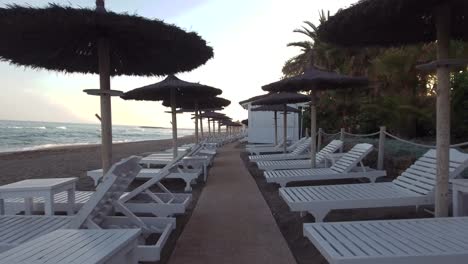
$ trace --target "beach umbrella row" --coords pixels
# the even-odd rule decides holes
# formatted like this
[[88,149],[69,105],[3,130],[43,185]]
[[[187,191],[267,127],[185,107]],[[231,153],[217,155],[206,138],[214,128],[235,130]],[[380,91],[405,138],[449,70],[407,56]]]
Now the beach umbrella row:
[[[206,96],[199,98],[200,97],[190,98],[186,97],[178,98],[175,106],[184,112],[194,112],[195,132],[196,143],[200,142],[199,141],[199,132],[198,121],[200,118],[200,131],[203,137],[203,129],[202,118],[199,116],[201,111],[210,111],[221,110],[226,107],[232,103],[228,100],[220,97]],[[167,107],[171,106],[170,101],[165,100],[162,104]]]
[[0,33],[2,37],[0,44],[0,59],[9,62],[14,65],[71,73],[89,73],[100,74],[100,90],[88,90],[88,94],[99,95],[101,101],[102,165],[105,172],[109,169],[112,161],[112,136],[111,103],[110,96],[122,94],[111,89],[110,77],[120,75],[138,75],[145,76],[164,75],[191,70],[203,64],[213,56],[213,51],[197,33],[187,32],[173,25],[167,24],[159,20],[153,20],[134,15],[122,14],[107,11],[103,0],[96,0],[96,9],[82,8],[78,9],[56,5],[50,5],[44,8],[35,8],[28,6],[10,5],[5,8],[0,8]]
[[[251,111],[258,112],[273,112],[274,114],[274,133],[275,140],[274,142],[276,146],[278,143],[278,131],[277,120],[278,120],[277,116],[277,112],[285,111],[283,105],[264,105],[251,109]],[[291,113],[295,113],[299,112],[299,110],[295,108],[288,106],[287,107],[286,112]]]
[[352,77],[328,71],[320,70],[312,65],[300,75],[288,78],[263,86],[262,89],[266,91],[275,92],[310,92],[310,99],[309,97],[311,116],[311,167],[315,168],[316,153],[317,151],[316,147],[317,129],[317,112],[316,108],[317,104],[317,92],[322,90],[333,89],[349,88],[366,86],[368,82],[367,78],[361,77]]
[[[181,80],[174,75],[169,75],[162,81],[149,85],[131,90],[125,93],[122,98],[126,100],[164,101],[169,102],[172,114],[172,126],[173,148],[173,152],[174,158],[178,156],[177,145],[177,120],[176,116],[177,100],[178,98],[195,99],[193,98],[215,97],[223,92],[219,89],[198,83],[194,83]],[[193,107],[198,111],[198,104],[194,103]]]
[[[283,109],[283,138],[284,142],[283,147],[283,152],[286,153],[287,149],[287,143],[286,145],[287,135],[287,112],[288,108],[287,104],[291,104],[307,102],[310,100],[308,96],[296,93],[284,92],[277,93],[273,92],[259,99],[252,102],[252,105],[267,105],[272,106],[277,105],[281,105]],[[276,121],[275,124],[276,125]]]
[[450,136],[450,70],[461,65],[467,65],[467,60],[459,60],[449,57],[450,39],[468,41],[468,0],[367,0],[358,3],[346,9],[340,11],[321,26],[318,31],[320,38],[330,43],[342,46],[355,47],[380,46],[386,47],[433,42],[437,42],[437,60],[421,67],[425,69],[432,69],[437,71],[436,134],[437,144],[437,167],[435,215],[441,217],[448,215],[449,193],[449,158]]

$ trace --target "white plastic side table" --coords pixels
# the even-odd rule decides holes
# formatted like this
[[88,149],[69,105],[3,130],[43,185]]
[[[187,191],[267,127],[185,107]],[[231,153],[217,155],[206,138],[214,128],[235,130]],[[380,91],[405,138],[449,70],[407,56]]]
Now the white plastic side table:
[[78,178],[72,177],[74,178],[61,178],[39,179],[30,179],[17,182],[1,186],[0,187],[0,214],[4,214],[4,199],[11,198],[24,198],[25,202],[25,214],[31,214],[34,197],[43,197],[44,201],[44,209],[45,215],[53,215],[54,211],[53,207],[54,201],[54,195],[67,190],[68,202],[68,214],[72,216],[75,200],[75,185]]

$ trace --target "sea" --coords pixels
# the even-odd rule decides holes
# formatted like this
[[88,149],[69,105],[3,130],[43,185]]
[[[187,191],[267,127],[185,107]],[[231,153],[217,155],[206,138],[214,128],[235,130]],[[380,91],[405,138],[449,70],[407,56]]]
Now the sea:
[[[96,144],[101,143],[101,130],[99,124],[58,123],[54,122],[20,121],[4,121],[0,120],[0,152],[12,152],[33,150],[65,146]],[[136,126],[113,125],[113,143],[126,142],[134,142],[152,140],[168,139],[172,138],[172,128],[163,128]],[[191,129],[178,129],[178,137],[191,135],[195,132]]]

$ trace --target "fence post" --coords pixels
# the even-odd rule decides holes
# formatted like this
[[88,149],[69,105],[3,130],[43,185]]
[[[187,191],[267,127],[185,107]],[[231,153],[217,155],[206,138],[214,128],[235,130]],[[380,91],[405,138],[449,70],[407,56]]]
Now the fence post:
[[385,126],[381,126],[380,129],[379,139],[378,152],[377,169],[379,170],[383,170],[384,165],[384,161],[385,137],[386,128]]
[[317,138],[318,136],[317,143],[317,150],[321,151],[319,150],[321,150],[322,138],[322,132],[323,134],[322,128],[319,128],[318,131]]
[[340,130],[340,139],[343,143],[343,144],[340,149],[340,152],[343,152],[344,144],[345,134],[345,130],[346,129],[342,128]]

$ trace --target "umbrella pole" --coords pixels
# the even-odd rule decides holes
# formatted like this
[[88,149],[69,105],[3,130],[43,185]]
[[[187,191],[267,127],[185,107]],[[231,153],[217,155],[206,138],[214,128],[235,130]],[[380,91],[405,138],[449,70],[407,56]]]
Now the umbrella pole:
[[198,119],[198,103],[199,102],[195,101],[195,141],[197,145],[199,142]]
[[[435,217],[444,217],[448,216],[448,204],[449,200],[448,193],[449,158],[450,136],[450,71],[448,67],[437,68],[437,76],[438,82],[437,86],[436,119],[436,147],[437,169],[435,207]],[[438,60],[449,59],[450,30],[450,7],[447,5],[441,5],[436,10],[436,19],[438,51]]]
[[[107,172],[111,165],[112,161],[112,127],[111,104],[111,99],[109,94],[101,94],[100,98],[101,112],[101,129],[102,133],[101,137],[102,141],[102,166],[104,173]],[[109,43],[107,39],[100,39],[98,44],[99,54],[100,87],[101,91],[110,91],[110,75],[109,68],[110,70],[109,53]]]
[[283,117],[283,127],[284,125],[283,132],[283,152],[286,153],[287,151],[287,143],[286,145],[287,139],[287,106],[288,105],[284,104]]
[[310,137],[311,143],[311,168],[315,168],[316,166],[316,135],[317,131],[316,126],[317,119],[316,112],[316,91],[312,90],[310,95],[311,97],[310,107],[311,115],[311,132],[310,130],[311,139]]
[[204,136],[203,127],[203,119],[200,115],[201,115],[201,111],[198,111],[199,116],[201,117],[199,117],[200,123],[200,129],[202,140]]
[[278,136],[277,121],[277,111],[274,111],[274,128],[275,142],[274,140],[276,146],[277,144],[278,146]]
[[211,131],[210,118],[207,118],[208,126],[208,131],[210,137],[211,135]]
[[171,105],[172,123],[173,147],[173,156],[175,159],[178,155],[177,135],[177,129],[176,110],[176,97],[175,90],[173,89],[171,89],[170,97]]
[[[98,62],[99,66],[100,90],[103,92],[100,96],[101,118],[101,138],[102,142],[101,149],[101,155],[103,172],[106,173],[110,167],[112,162],[112,127],[111,104],[110,94],[105,92],[110,92],[110,68],[109,45],[108,39],[104,38],[100,38],[98,41]],[[96,0],[96,12],[106,12],[103,0]]]
[[221,133],[221,125],[219,119],[218,121],[218,135],[222,134]]
[[212,119],[212,127],[213,135],[217,134],[216,133],[215,124],[215,119]]

